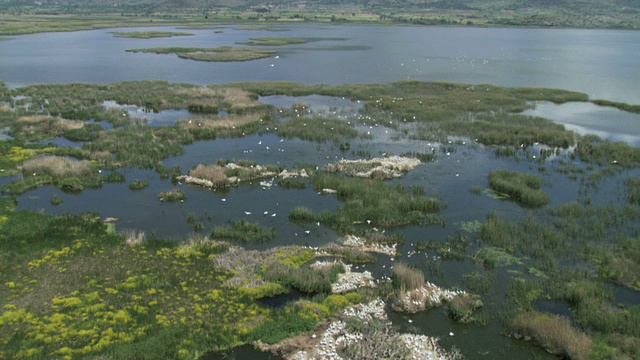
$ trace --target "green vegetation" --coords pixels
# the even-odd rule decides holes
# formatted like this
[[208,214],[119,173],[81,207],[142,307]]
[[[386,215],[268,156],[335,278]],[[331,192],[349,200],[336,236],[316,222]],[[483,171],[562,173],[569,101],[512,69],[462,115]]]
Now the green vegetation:
[[474,296],[463,294],[465,295],[459,295],[450,300],[447,304],[447,309],[451,318],[456,321],[464,324],[475,323],[480,323],[484,321],[478,317],[477,313],[484,305],[479,296]]
[[161,31],[132,31],[130,32],[109,32],[115,36],[113,37],[134,38],[144,39],[157,38],[171,37],[180,36],[192,36],[192,33],[181,32]]
[[[349,304],[397,294],[399,289],[425,285],[424,272],[442,277],[442,261],[471,259],[478,264],[461,278],[465,288],[484,297],[454,297],[447,305],[447,314],[458,321],[481,323],[496,318],[506,331],[528,337],[549,350],[573,358],[640,358],[640,307],[616,298],[610,284],[640,290],[640,254],[638,248],[640,221],[637,169],[640,165],[639,149],[589,136],[578,137],[575,151],[559,150],[574,143],[573,134],[547,120],[517,115],[533,101],[589,101],[584,94],[548,89],[501,88],[492,86],[404,81],[395,83],[329,86],[271,82],[202,86],[154,81],[107,84],[34,85],[10,90],[0,85],[0,121],[15,139],[0,141],[0,163],[4,173],[17,176],[1,190],[13,195],[49,183],[69,192],[126,180],[120,167],[154,168],[163,180],[181,174],[179,167],[167,168],[162,161],[183,153],[184,146],[196,141],[285,130],[308,141],[332,141],[334,150],[359,133],[345,120],[308,116],[304,104],[281,112],[257,101],[260,96],[280,94],[294,96],[314,94],[346,97],[364,102],[361,112],[408,138],[456,142],[420,155],[433,161],[438,151],[455,152],[465,140],[447,139],[452,135],[476,138],[504,161],[523,161],[533,173],[544,167],[545,178],[564,174],[580,186],[578,202],[505,214],[490,213],[483,221],[455,222],[447,237],[410,242],[430,260],[422,269],[395,262],[392,281],[345,295],[330,295],[331,284],[343,267],[318,269],[308,264],[316,253],[313,249],[291,246],[259,251],[246,250],[219,239],[244,243],[274,240],[274,230],[246,221],[231,220],[227,226],[214,226],[210,237],[193,237],[181,242],[167,242],[134,231],[119,235],[93,214],[52,216],[14,209],[15,199],[0,198],[0,309],[0,358],[66,357],[83,358],[192,358],[212,349],[225,349],[256,340],[271,343],[308,331]],[[278,186],[301,188],[307,185],[343,202],[334,209],[315,212],[300,204],[288,216],[306,231],[317,223],[341,233],[359,236],[368,243],[402,244],[402,235],[389,228],[411,225],[445,224],[438,214],[445,204],[430,194],[428,182],[406,188],[403,180],[384,181],[349,177],[317,170],[316,164],[294,164],[314,175],[308,179],[289,179]],[[547,203],[539,176],[496,169],[488,178],[494,197],[510,197],[531,207]],[[188,174],[225,185],[232,179],[256,179],[283,171],[284,166],[263,166],[252,160],[220,161],[214,165],[199,164]],[[149,113],[170,109],[188,109],[192,114],[171,126],[149,127],[116,104],[136,104]],[[376,257],[359,249],[330,243],[317,250],[350,263],[374,262]],[[574,323],[569,328],[562,318],[534,312],[539,302],[566,303]],[[284,294],[293,289],[305,293],[306,298],[272,309],[257,304],[257,299]],[[590,194],[609,179],[614,195],[606,206],[593,206]],[[533,160],[528,146],[537,142],[552,146],[541,157],[555,155],[557,159]],[[61,136],[82,143],[75,148],[32,143]],[[352,140],[353,156],[371,158],[372,148]],[[184,213],[194,231],[204,231],[204,219]],[[130,189],[143,188],[149,182],[138,180],[129,183]],[[555,336],[551,328],[565,329],[565,338]],[[370,337],[385,341],[380,328]],[[470,191],[480,195],[483,190],[475,185]],[[372,350],[349,349],[360,355]],[[51,204],[63,199],[53,195]],[[302,132],[305,123],[313,130]],[[165,201],[173,195],[159,194]]]
[[614,107],[624,111],[636,113],[640,113],[640,105],[632,105],[624,103],[610,101],[608,100],[599,99],[595,100],[590,101],[596,105]]
[[215,226],[211,231],[210,237],[215,240],[231,241],[235,242],[246,243],[252,242],[258,244],[271,241],[275,236],[275,228],[265,228],[256,223],[250,222],[243,220],[232,220],[228,226]]
[[543,206],[548,202],[548,198],[546,194],[538,190],[541,185],[541,180],[538,176],[530,174],[523,174],[507,170],[493,170],[489,176],[489,187],[496,192],[508,195],[517,202],[523,206],[536,207]]
[[174,54],[181,58],[199,61],[220,62],[247,61],[266,58],[277,52],[270,50],[263,50],[248,48],[241,48],[226,46],[221,46],[214,48],[172,47],[158,48],[132,49],[125,50],[129,52],[139,53]]
[[285,179],[280,179],[277,181],[277,185],[282,188],[293,189],[300,189],[298,190],[304,189],[307,187],[307,183],[305,180],[294,178],[287,178]]
[[63,201],[64,200],[60,197],[56,195],[55,195],[50,199],[51,204],[55,206],[61,204]]
[[312,117],[296,117],[286,121],[280,122],[277,131],[277,135],[287,138],[299,138],[303,140],[312,141],[323,143],[331,140],[336,145],[346,138],[354,138],[358,135],[358,131],[343,121],[333,118],[327,118],[318,116]]
[[280,46],[292,44],[302,44],[307,41],[303,39],[289,38],[265,37],[251,37],[250,41],[238,42],[238,44],[243,44],[251,46]]
[[612,164],[627,167],[640,167],[640,147],[632,147],[622,142],[611,142],[608,140],[603,140],[597,136],[593,135],[585,135],[580,138],[574,151],[574,155],[584,162],[602,165]]
[[174,188],[174,189],[158,193],[157,198],[162,201],[164,202],[183,201],[186,199],[186,194],[185,196],[184,192],[179,189]]
[[[283,287],[289,285],[310,292],[327,291],[327,284],[343,270],[338,266],[316,270],[306,267],[297,272],[294,257],[309,260],[308,250],[300,248],[277,248],[270,252],[239,252],[210,239],[193,237],[179,243],[163,241],[134,234],[123,236],[110,231],[95,215],[64,215],[53,217],[33,212],[14,210],[15,202],[3,197],[0,201],[0,248],[5,259],[0,265],[0,357],[5,358],[36,358],[72,356],[76,358],[191,358],[208,351],[226,349],[255,340],[272,343],[314,328],[320,320],[361,299],[359,295],[332,295],[315,302],[304,300],[273,310],[258,305],[256,299],[282,293]],[[236,264],[233,272],[228,266],[235,253],[245,265],[256,259],[252,269],[265,269],[274,278],[282,278],[282,283],[230,285],[241,269]],[[272,261],[277,261],[274,265],[264,266]]]
[[292,220],[304,222],[317,221],[344,234],[365,234],[368,226],[391,227],[409,224],[439,223],[440,219],[435,215],[443,205],[438,199],[421,196],[415,196],[404,193],[404,189],[395,188],[379,180],[346,177],[338,175],[322,173],[316,173],[311,179],[312,186],[319,191],[323,189],[336,189],[338,198],[346,203],[333,212],[324,211],[317,214],[303,208],[294,209],[289,215]]
[[128,186],[129,189],[132,190],[139,190],[143,189],[147,187],[149,183],[145,180],[135,180],[131,182],[130,182]]
[[628,178],[625,182],[625,191],[628,202],[632,204],[636,204],[640,205],[640,178]]

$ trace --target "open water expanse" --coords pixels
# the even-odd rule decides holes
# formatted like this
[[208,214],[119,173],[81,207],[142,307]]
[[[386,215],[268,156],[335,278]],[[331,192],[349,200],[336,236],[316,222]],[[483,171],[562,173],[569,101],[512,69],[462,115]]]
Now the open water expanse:
[[[285,26],[290,31],[241,30],[229,26],[218,30],[177,30],[196,34],[192,36],[157,39],[116,38],[108,31],[134,31],[130,28],[30,35],[0,38],[0,77],[10,88],[37,83],[85,82],[105,83],[129,80],[157,79],[200,84],[269,80],[283,80],[314,84],[385,83],[404,79],[448,81],[506,86],[559,88],[587,93],[592,98],[640,104],[640,32],[592,30],[337,26]],[[441,271],[431,281],[446,289],[460,284],[463,275],[483,268],[471,261],[435,261],[432,254],[407,257],[418,240],[442,241],[460,229],[463,222],[481,221],[493,210],[515,219],[525,216],[528,211],[514,203],[471,193],[470,188],[486,188],[489,171],[506,168],[540,175],[551,206],[589,198],[596,204],[621,204],[624,200],[623,184],[614,178],[604,178],[597,189],[584,190],[571,178],[557,171],[537,172],[539,163],[531,157],[541,149],[535,147],[519,154],[519,161],[495,156],[492,148],[475,143],[472,139],[452,139],[451,145],[404,139],[399,130],[371,127],[372,140],[353,140],[350,151],[341,151],[337,145],[281,138],[272,133],[256,134],[247,137],[198,142],[185,147],[184,155],[165,160],[166,167],[179,166],[184,173],[199,163],[213,164],[219,159],[249,159],[264,164],[282,164],[289,170],[296,162],[322,165],[344,158],[356,158],[356,152],[374,155],[437,151],[436,160],[422,165],[394,183],[425,187],[426,193],[438,196],[448,205],[440,214],[446,220],[446,226],[408,227],[391,230],[404,235],[403,261]],[[288,221],[287,214],[301,204],[315,211],[335,209],[341,203],[332,195],[320,195],[312,189],[291,190],[274,187],[265,190],[258,182],[220,191],[178,184],[188,197],[183,203],[158,203],[156,193],[174,187],[170,180],[159,178],[156,172],[130,168],[122,170],[128,180],[121,184],[104,184],[101,188],[70,195],[48,185],[19,196],[19,208],[55,213],[95,212],[104,217],[118,217],[117,230],[134,229],[178,240],[193,232],[186,220],[190,213],[203,221],[205,234],[212,226],[227,224],[230,219],[247,219],[276,229],[276,238],[270,243],[250,246],[261,249],[286,244],[319,246],[338,239],[337,233],[319,224],[303,226]],[[445,348],[457,347],[470,359],[529,359],[554,357],[527,343],[502,336],[495,319],[486,326],[461,325],[449,319],[439,308],[418,315],[389,315],[394,323],[403,329],[440,337]],[[640,115],[585,103],[553,104],[541,103],[524,114],[550,118],[579,133],[589,133],[640,147]],[[167,55],[128,53],[125,49],[173,46],[197,47],[238,46],[234,43],[258,36],[308,38],[306,44],[272,47],[279,52],[268,59],[231,63],[198,62]],[[273,96],[259,99],[278,107],[289,107],[295,100],[309,105],[314,113],[338,112],[346,118],[356,118],[360,105],[349,100],[318,96],[295,98]],[[189,114],[184,110],[174,110],[155,115],[144,114],[152,125],[168,125]],[[378,278],[389,276],[392,260],[380,255],[376,264],[366,266]],[[616,292],[617,302],[638,304],[638,293],[630,290]],[[149,187],[141,191],[130,191],[126,184],[133,179],[149,180]],[[238,358],[269,357],[244,348],[235,353]],[[544,310],[566,313],[566,308],[546,304]],[[542,162],[550,169],[555,168],[555,155]],[[54,194],[64,200],[56,207],[49,202]],[[137,114],[137,104],[126,104],[130,114]],[[176,30],[164,27],[134,30]],[[360,130],[368,128],[373,124],[361,124]],[[0,178],[2,184],[12,179]]]

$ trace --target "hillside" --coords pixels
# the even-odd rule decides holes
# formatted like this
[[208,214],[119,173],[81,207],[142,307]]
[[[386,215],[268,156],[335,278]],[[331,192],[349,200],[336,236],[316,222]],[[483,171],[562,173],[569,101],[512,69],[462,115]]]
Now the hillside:
[[37,15],[71,15],[94,16],[106,14],[133,17],[150,17],[161,20],[181,18],[190,21],[210,20],[231,22],[262,21],[296,21],[432,25],[515,26],[597,28],[640,29],[640,5],[637,0],[350,0],[272,0],[267,2],[256,0],[27,0],[0,0],[0,14],[5,15],[5,20],[12,21],[11,16]]

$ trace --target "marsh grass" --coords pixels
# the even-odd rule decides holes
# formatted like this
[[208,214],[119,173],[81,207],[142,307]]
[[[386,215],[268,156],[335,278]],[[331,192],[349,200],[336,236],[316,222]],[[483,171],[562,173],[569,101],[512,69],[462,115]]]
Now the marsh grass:
[[541,185],[541,179],[537,175],[529,174],[524,174],[513,171],[505,170],[492,170],[489,176],[489,187],[494,191],[506,194],[523,206],[538,207],[545,205],[548,201],[548,196],[539,189]]
[[294,268],[279,262],[271,264],[264,269],[264,278],[268,280],[289,286],[307,294],[320,293],[329,294],[332,290],[331,284],[336,281],[339,274],[345,271],[343,265],[338,263],[332,266],[319,268],[306,267]]
[[575,360],[590,359],[592,341],[587,335],[574,329],[569,319],[557,315],[542,313],[533,311],[519,314],[513,321],[513,331],[519,335],[529,337],[537,344],[549,352],[555,354]]
[[209,48],[183,47],[149,48],[139,49],[128,49],[127,52],[132,52],[137,53],[174,54],[181,58],[199,61],[218,62],[226,62],[247,61],[266,58],[277,52],[273,50],[265,50],[249,48],[242,48],[227,46],[219,46],[221,47]]
[[18,140],[29,141],[42,141],[62,136],[76,132],[83,128],[85,124],[84,122],[75,120],[69,120],[55,116],[30,115],[18,117],[12,125],[9,134]]
[[303,140],[312,141],[323,143],[330,141],[337,145],[341,143],[344,139],[350,139],[358,136],[358,131],[352,126],[341,120],[333,118],[329,118],[317,116],[311,117],[297,117],[278,123],[277,135],[287,138],[299,138]]
[[268,242],[275,238],[275,228],[267,228],[263,227],[257,223],[244,220],[232,220],[228,226],[216,226],[211,230],[210,237],[215,240],[229,241],[242,243],[245,244],[251,242],[255,244],[260,244]]
[[191,36],[195,34],[183,32],[159,31],[131,31],[129,32],[110,32],[114,37],[131,38],[145,39],[158,38],[172,37],[179,36]]
[[158,193],[157,198],[161,201],[166,202],[183,201],[186,199],[186,195],[182,190],[175,188],[174,189],[165,191]]
[[456,321],[464,324],[475,323],[482,323],[486,320],[478,316],[478,312],[484,305],[479,296],[474,296],[466,294],[456,296],[447,303],[447,310],[451,318]]
[[629,177],[625,181],[625,191],[626,197],[629,203],[633,204],[640,205],[640,178]]
[[43,156],[29,159],[25,161],[22,166],[22,177],[2,186],[1,191],[8,194],[20,194],[28,190],[41,185],[53,184],[63,190],[73,192],[81,191],[86,187],[97,188],[102,185],[103,178],[99,176],[97,168],[90,161],[77,161],[66,157],[56,156]]
[[572,155],[585,162],[597,164],[603,166],[610,164],[626,167],[636,167],[640,166],[640,147],[633,147],[623,142],[612,142],[608,140],[604,140],[594,135],[586,135],[578,138],[578,143]]
[[391,274],[392,282],[395,288],[402,292],[405,292],[411,290],[419,289],[426,285],[424,275],[421,270],[418,269],[401,262],[394,264],[394,266]]
[[297,189],[299,190],[306,189],[307,185],[307,183],[305,180],[292,178],[288,178],[284,179],[279,179],[277,182],[278,187],[289,189]]
[[55,195],[50,199],[50,203],[55,206],[56,206],[62,203],[63,201],[64,200],[60,197],[56,195]]
[[129,183],[128,188],[131,190],[141,190],[147,187],[149,183],[145,180],[141,180],[137,179],[138,180],[133,180],[133,181]]
[[604,106],[613,107],[624,111],[636,113],[640,113],[640,105],[633,105],[625,103],[620,102],[616,102],[602,99],[591,100],[592,104],[593,103],[600,106]]
[[304,39],[290,38],[266,37],[251,37],[249,41],[237,42],[239,44],[243,44],[251,46],[280,46],[292,44],[302,44],[308,42]]
[[[405,193],[403,188],[396,188],[379,180],[355,178],[332,174],[316,173],[311,179],[312,186],[319,191],[323,189],[336,189],[338,198],[346,204],[337,208],[335,212],[323,212],[313,215],[313,220],[318,221],[342,233],[363,234],[368,226],[391,227],[409,224],[429,223],[433,220],[429,217],[438,212],[443,205],[438,199],[424,196],[416,196]],[[309,220],[309,213],[299,209],[292,213],[293,219],[302,220]]]

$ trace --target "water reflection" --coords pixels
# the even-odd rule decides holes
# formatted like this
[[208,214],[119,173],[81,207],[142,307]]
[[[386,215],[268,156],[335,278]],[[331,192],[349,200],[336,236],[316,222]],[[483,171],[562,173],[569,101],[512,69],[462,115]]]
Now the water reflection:
[[640,146],[640,114],[631,113],[619,110],[615,108],[599,106],[591,103],[581,102],[571,102],[563,104],[555,104],[547,102],[539,102],[534,109],[527,110],[523,112],[524,115],[537,116],[547,118],[564,125],[570,130],[572,130],[582,135],[587,134],[592,134],[613,141],[621,141],[633,146]]

